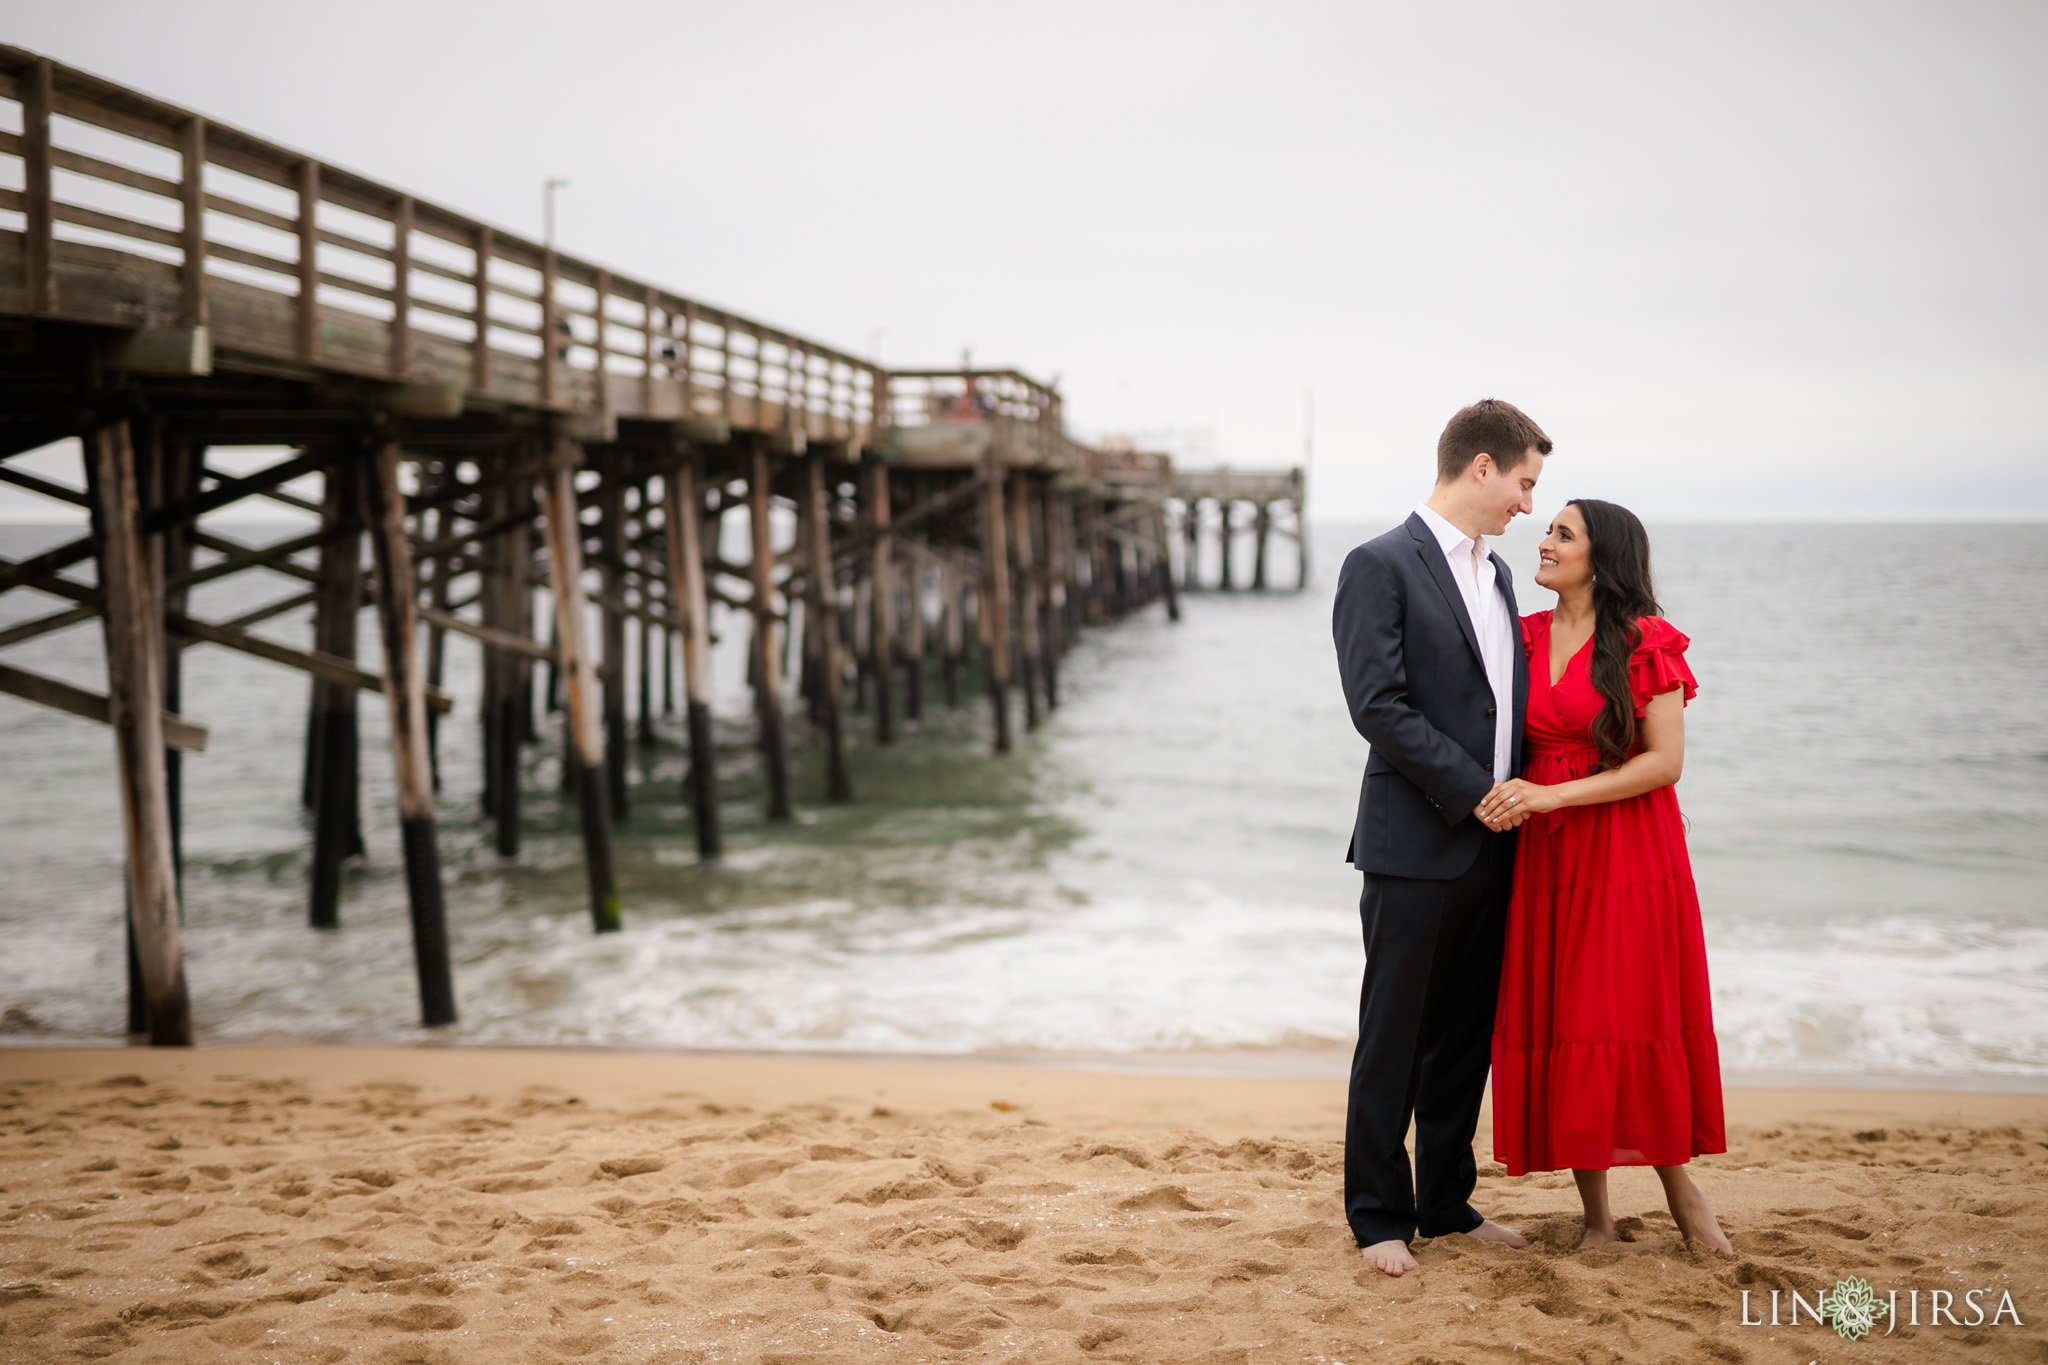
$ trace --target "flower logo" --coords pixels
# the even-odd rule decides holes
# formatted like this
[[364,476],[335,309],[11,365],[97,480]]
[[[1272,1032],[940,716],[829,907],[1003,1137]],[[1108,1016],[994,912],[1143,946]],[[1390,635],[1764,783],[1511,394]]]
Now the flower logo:
[[1850,1341],[1859,1340],[1873,1328],[1879,1313],[1880,1303],[1874,1288],[1862,1277],[1852,1276],[1837,1281],[1833,1289],[1820,1296],[1819,1307],[1824,1316],[1832,1322],[1839,1336]]

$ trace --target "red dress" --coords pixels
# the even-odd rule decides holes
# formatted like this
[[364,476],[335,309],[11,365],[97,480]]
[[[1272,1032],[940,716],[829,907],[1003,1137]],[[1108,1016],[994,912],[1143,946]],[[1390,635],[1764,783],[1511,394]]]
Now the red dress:
[[[1675,788],[1667,786],[1632,798],[1535,815],[1521,825],[1492,1050],[1494,1152],[1511,1175],[1550,1170],[1681,1164],[1698,1154],[1726,1151],[1720,1075],[1700,914]],[[1530,669],[1523,778],[1551,786],[1596,773],[1601,766],[1591,727],[1604,701],[1591,681],[1591,641],[1572,657],[1555,686],[1550,681],[1550,611],[1521,618]],[[1659,618],[1642,618],[1642,641],[1628,666],[1638,718],[1652,698],[1682,686],[1684,701],[1693,698],[1697,684],[1683,657],[1688,638]]]

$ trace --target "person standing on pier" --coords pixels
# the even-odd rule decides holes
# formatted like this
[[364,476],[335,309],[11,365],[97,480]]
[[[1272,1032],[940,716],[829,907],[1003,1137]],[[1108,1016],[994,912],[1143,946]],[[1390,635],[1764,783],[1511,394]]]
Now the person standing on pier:
[[[1340,574],[1332,622],[1342,687],[1353,724],[1371,745],[1347,858],[1364,875],[1360,909],[1366,956],[1357,1042],[1350,1075],[1345,1148],[1345,1213],[1365,1260],[1392,1276],[1416,1268],[1411,1239],[1460,1233],[1522,1247],[1520,1232],[1488,1221],[1468,1203],[1478,1175],[1471,1145],[1486,1083],[1516,835],[1483,824],[1479,811],[1495,788],[1518,774],[1528,680],[1509,569],[1485,544],[1531,507],[1531,496],[1553,443],[1531,419],[1509,403],[1488,399],[1455,413],[1438,442],[1436,484],[1428,500],[1399,527],[1351,550]],[[1413,1172],[1403,1143],[1412,1116],[1416,1131]]]

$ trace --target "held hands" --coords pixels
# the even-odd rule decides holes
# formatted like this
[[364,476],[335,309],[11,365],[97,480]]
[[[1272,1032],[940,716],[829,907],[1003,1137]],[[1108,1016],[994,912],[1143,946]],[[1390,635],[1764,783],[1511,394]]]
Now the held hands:
[[1512,779],[1495,785],[1475,810],[1475,814],[1488,828],[1498,832],[1516,828],[1533,814],[1544,813],[1557,809],[1560,804],[1554,788],[1529,783],[1520,779]]

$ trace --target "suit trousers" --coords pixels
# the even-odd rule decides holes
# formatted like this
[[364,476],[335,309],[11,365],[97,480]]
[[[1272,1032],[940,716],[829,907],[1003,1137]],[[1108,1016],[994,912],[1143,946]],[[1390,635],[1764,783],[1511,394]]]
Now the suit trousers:
[[[1488,1073],[1516,835],[1489,832],[1471,868],[1448,881],[1365,874],[1360,906],[1366,959],[1360,1002],[1359,1034],[1350,1076],[1344,1164],[1346,1217],[1359,1245],[1469,1231],[1483,1220],[1468,1202],[1477,1181],[1472,1145]],[[1412,1178],[1405,1140],[1411,1117],[1415,1125],[1415,1158]]]

